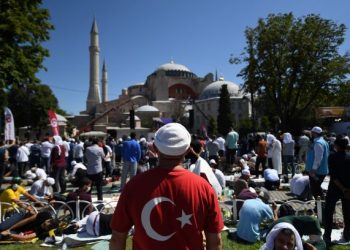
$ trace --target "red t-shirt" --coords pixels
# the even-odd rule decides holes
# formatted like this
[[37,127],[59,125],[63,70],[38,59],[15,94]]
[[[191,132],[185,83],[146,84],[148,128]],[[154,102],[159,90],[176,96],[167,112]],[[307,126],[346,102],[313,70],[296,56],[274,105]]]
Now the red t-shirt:
[[217,197],[212,188],[204,179],[184,169],[164,169],[157,167],[132,178],[125,187],[121,195],[111,222],[111,228],[118,232],[128,232],[131,227],[135,224],[135,234],[133,238],[133,249],[172,249],[176,250],[183,249],[204,249],[202,235],[202,231],[213,233],[219,233],[224,226]]

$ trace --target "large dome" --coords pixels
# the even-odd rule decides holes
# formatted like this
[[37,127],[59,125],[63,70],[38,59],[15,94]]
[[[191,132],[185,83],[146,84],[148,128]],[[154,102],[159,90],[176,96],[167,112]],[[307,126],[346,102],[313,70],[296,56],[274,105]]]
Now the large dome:
[[143,105],[145,106],[141,106],[135,109],[135,112],[159,112],[159,108],[158,110],[156,107],[148,105]]
[[180,71],[191,72],[186,66],[179,64],[177,64],[173,61],[172,61],[169,63],[163,64],[159,66],[156,70],[157,71],[163,70],[164,71]]
[[200,93],[199,99],[204,100],[202,99],[207,99],[217,97],[219,98],[222,85],[226,84],[230,96],[237,96],[239,93],[239,86],[236,84],[232,82],[223,80],[219,80],[212,83],[205,87],[201,94]]

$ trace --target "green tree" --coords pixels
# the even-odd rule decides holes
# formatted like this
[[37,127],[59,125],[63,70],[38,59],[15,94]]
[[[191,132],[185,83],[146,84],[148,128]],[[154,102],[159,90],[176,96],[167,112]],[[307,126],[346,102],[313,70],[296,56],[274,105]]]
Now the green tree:
[[19,101],[9,101],[9,107],[13,113],[16,124],[16,127],[30,126],[33,128],[45,128],[48,124],[48,110],[50,109],[54,110],[58,113],[62,114],[62,110],[58,109],[58,102],[56,98],[53,94],[51,90],[47,85],[33,84],[28,84],[24,87],[20,88],[14,86],[9,90],[8,96],[9,100],[21,100]]
[[217,123],[215,119],[215,117],[214,119],[211,115],[209,118],[208,125],[208,134],[209,136],[216,135],[217,133]]
[[35,76],[39,69],[45,69],[43,65],[43,61],[45,57],[49,56],[49,51],[40,45],[49,39],[49,31],[53,29],[53,25],[48,22],[50,16],[48,10],[40,7],[42,2],[41,0],[25,0],[21,1],[13,0],[1,0],[0,3],[0,90],[1,101],[0,105],[3,106],[7,104],[6,92],[13,86],[17,89],[29,84],[40,83],[39,79]]
[[230,127],[233,126],[233,117],[231,112],[230,101],[230,96],[227,88],[227,84],[223,84],[221,88],[220,93],[219,105],[217,121],[218,131],[220,134],[225,135],[230,131]]
[[333,88],[343,82],[350,71],[350,54],[341,55],[338,51],[340,46],[343,42],[346,28],[344,24],[339,25],[330,20],[324,19],[316,15],[309,15],[302,18],[295,18],[292,13],[286,14],[270,15],[265,19],[260,19],[256,28],[247,28],[246,33],[247,45],[244,50],[243,61],[247,64],[239,74],[245,79],[244,86],[247,90],[259,94],[265,98],[266,113],[270,118],[276,116],[281,120],[281,129],[293,131],[302,128],[301,120],[305,114],[312,112],[315,104],[319,100],[328,96]]

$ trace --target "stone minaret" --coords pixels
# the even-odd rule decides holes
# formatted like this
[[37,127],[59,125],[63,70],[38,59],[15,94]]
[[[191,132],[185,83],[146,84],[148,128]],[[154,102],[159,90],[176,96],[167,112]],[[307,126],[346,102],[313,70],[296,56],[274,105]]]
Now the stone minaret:
[[102,102],[107,102],[108,100],[108,85],[107,72],[107,68],[104,60],[102,70]]
[[90,77],[89,90],[88,97],[86,103],[86,108],[88,113],[93,112],[94,112],[94,109],[99,102],[100,104],[99,83],[99,50],[100,52],[99,45],[99,41],[98,30],[95,18],[94,18],[90,34],[90,45],[89,49],[90,55]]

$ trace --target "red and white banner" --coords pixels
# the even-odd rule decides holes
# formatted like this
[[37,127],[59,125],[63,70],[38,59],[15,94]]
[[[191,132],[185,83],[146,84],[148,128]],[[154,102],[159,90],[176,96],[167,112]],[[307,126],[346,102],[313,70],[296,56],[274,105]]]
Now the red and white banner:
[[55,112],[51,110],[48,111],[49,121],[52,128],[52,132],[53,136],[58,135],[59,135],[58,124],[58,122],[57,117]]
[[14,140],[15,140],[15,130],[14,119],[12,113],[10,109],[6,107],[5,110],[4,114],[5,116],[5,130],[4,135],[5,133],[5,141]]

